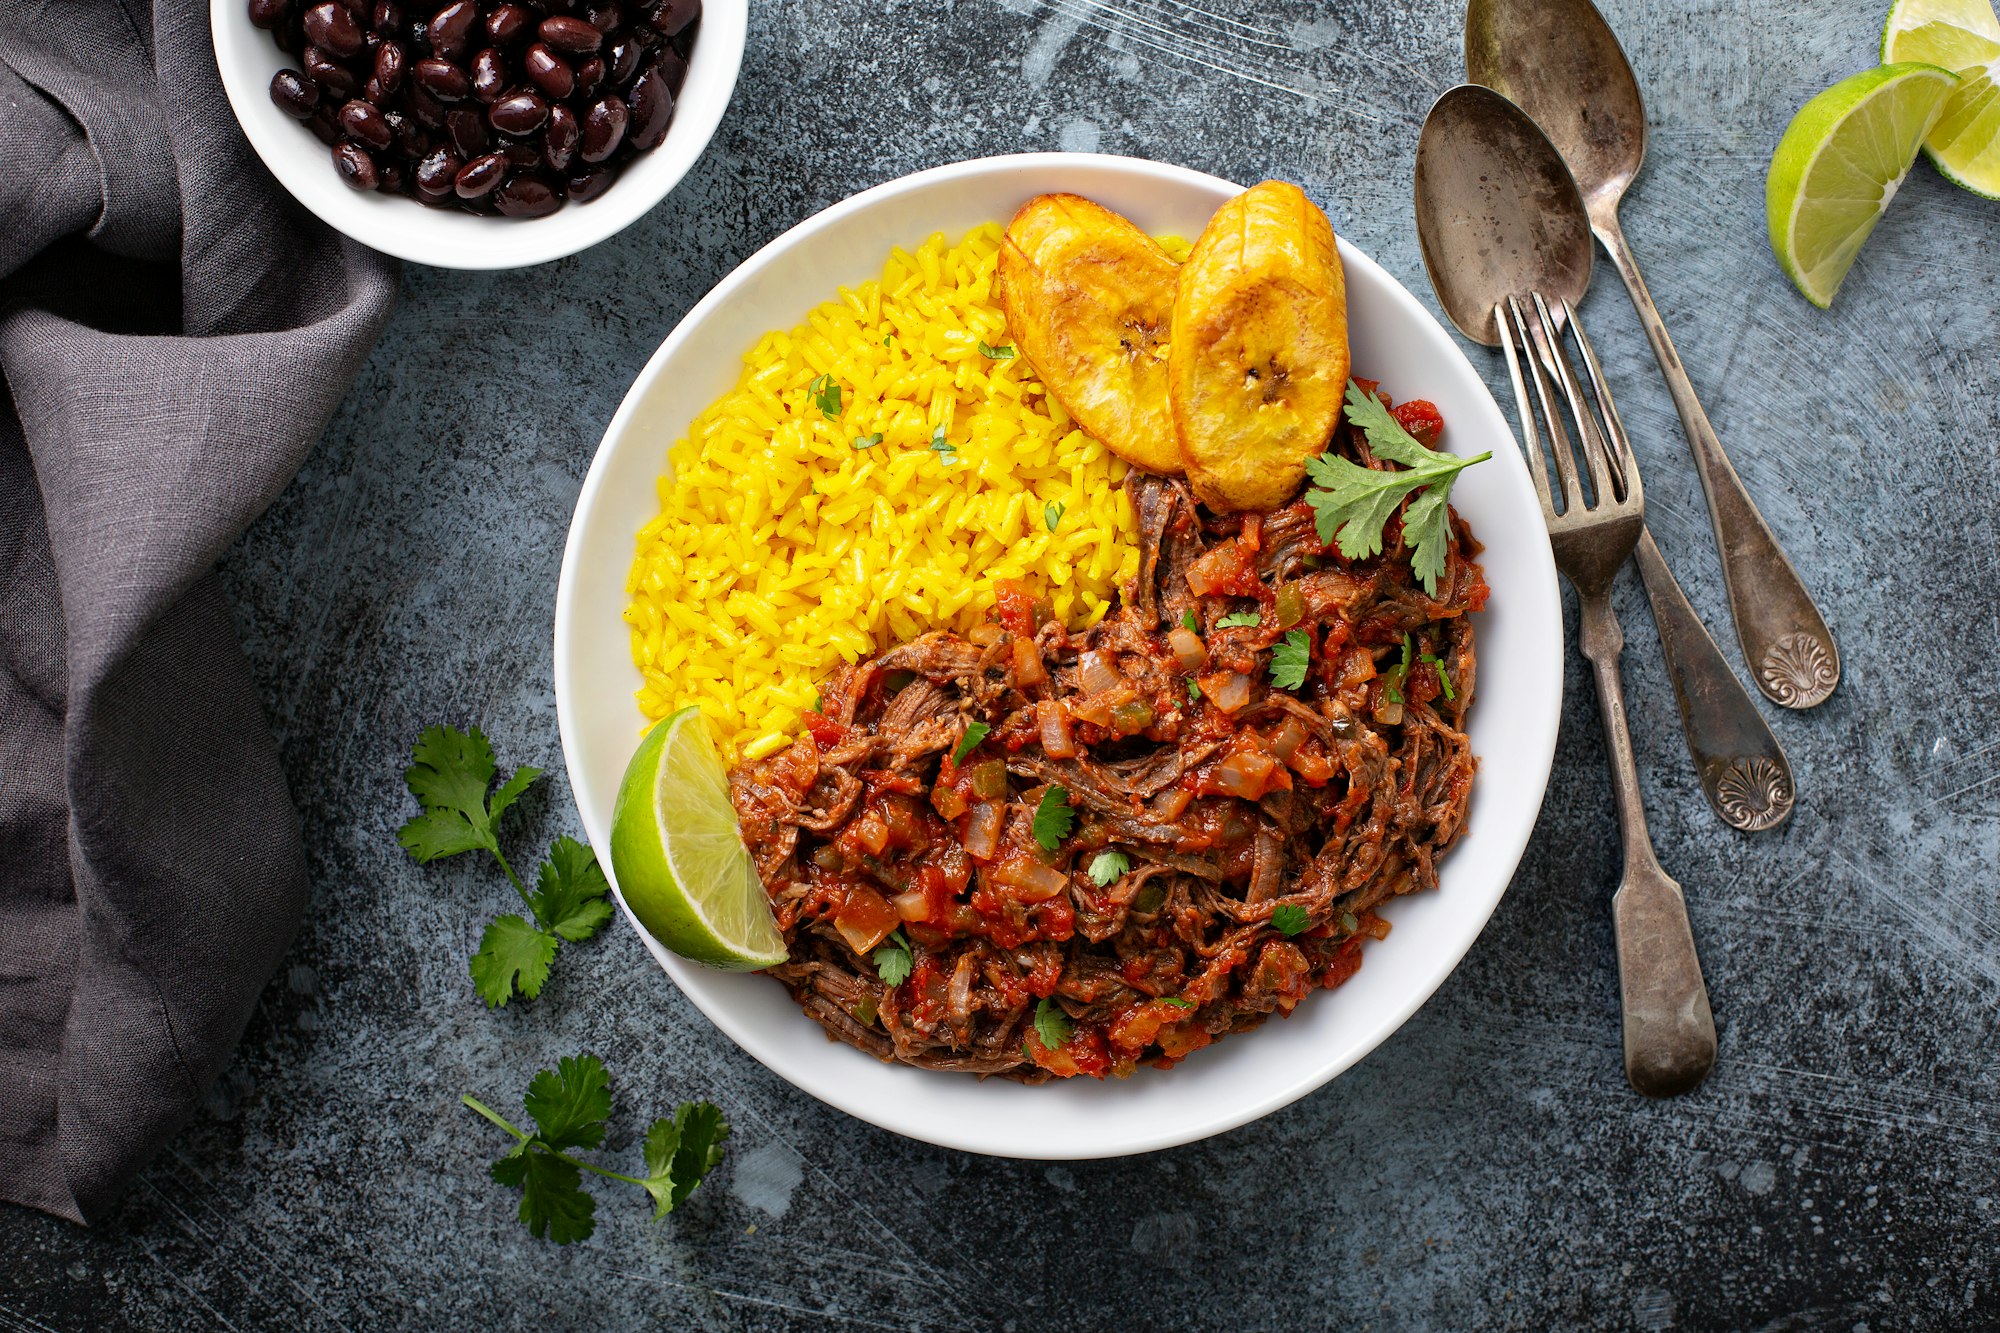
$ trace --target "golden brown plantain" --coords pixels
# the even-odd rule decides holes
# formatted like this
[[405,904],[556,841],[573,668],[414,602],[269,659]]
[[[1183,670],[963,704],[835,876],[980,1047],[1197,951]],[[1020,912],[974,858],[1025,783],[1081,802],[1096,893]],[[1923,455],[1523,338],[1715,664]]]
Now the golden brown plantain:
[[1288,501],[1303,479],[1305,461],[1324,450],[1339,419],[1350,370],[1344,277],[1329,219],[1293,184],[1267,180],[1224,204],[1209,221],[1182,268],[1172,317],[1169,377],[1172,416],[1186,470],[1197,498],[1218,511],[1269,510]]
[[1050,194],[1033,198],[1013,217],[1001,242],[998,264],[1002,303],[1012,337],[1051,393],[1083,429],[1124,460],[1153,472],[1179,475],[1183,466],[1168,404],[1165,338],[1171,317],[1177,265],[1158,243],[1123,217],[1075,194]]

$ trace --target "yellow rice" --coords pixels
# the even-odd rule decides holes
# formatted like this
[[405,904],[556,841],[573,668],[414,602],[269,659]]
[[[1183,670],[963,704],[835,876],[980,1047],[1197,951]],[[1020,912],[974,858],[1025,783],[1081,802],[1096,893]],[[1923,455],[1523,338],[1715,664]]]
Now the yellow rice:
[[[879,281],[842,289],[793,330],[767,333],[748,354],[737,385],[698,416],[670,454],[674,477],[659,482],[661,513],[639,533],[625,616],[644,683],[636,699],[649,719],[694,703],[704,708],[727,762],[767,755],[788,742],[831,669],[933,629],[970,629],[991,612],[997,579],[1022,580],[1048,597],[1056,614],[1076,628],[1103,616],[1119,584],[1136,574],[1134,519],[1120,484],[1128,468],[1073,424],[1020,356],[992,359],[979,349],[1012,346],[993,287],[1000,227],[989,223],[950,247],[939,233],[914,252],[894,249]],[[823,374],[841,387],[840,412],[828,420],[812,400],[811,385]],[[952,453],[931,448],[939,426]],[[1052,533],[1046,515],[1063,507]],[[879,432],[879,445],[854,447]]]

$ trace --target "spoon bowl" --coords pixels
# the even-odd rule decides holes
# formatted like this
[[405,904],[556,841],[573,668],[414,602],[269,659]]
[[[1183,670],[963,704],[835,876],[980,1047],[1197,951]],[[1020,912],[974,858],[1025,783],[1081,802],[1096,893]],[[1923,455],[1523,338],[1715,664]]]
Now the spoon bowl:
[[1519,107],[1491,89],[1469,84],[1448,89],[1433,106],[1421,131],[1415,174],[1415,209],[1422,256],[1433,287],[1448,317],[1467,337],[1489,347],[1501,344],[1494,308],[1508,299],[1540,293],[1555,307],[1557,297],[1574,307],[1590,286],[1594,253],[1591,224],[1577,184],[1554,143]]

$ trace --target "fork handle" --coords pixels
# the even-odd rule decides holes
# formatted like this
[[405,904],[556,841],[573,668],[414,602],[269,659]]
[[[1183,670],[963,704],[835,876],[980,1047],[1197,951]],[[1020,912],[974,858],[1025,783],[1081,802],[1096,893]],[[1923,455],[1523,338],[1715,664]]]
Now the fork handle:
[[1594,667],[1623,841],[1624,877],[1611,902],[1621,985],[1626,1074],[1635,1091],[1663,1098],[1690,1090],[1702,1081],[1714,1063],[1717,1041],[1709,1001],[1680,886],[1661,869],[1650,840],[1625,709],[1620,666],[1624,637],[1606,588],[1579,592],[1581,648]]

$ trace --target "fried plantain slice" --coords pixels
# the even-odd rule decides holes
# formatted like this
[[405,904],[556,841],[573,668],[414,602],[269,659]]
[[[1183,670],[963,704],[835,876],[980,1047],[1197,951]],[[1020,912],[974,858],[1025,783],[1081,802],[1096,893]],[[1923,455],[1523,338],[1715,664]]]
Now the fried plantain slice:
[[1295,184],[1267,180],[1224,204],[1209,221],[1181,270],[1171,326],[1169,377],[1172,417],[1187,474],[1197,497],[1217,511],[1270,510],[1288,501],[1303,479],[1306,460],[1324,451],[1340,418],[1350,367],[1344,276],[1330,220]]
[[1001,242],[998,265],[1002,301],[1012,338],[1055,398],[1078,424],[1120,458],[1154,473],[1181,474],[1181,452],[1169,414],[1165,341],[1171,317],[1177,266],[1160,245],[1125,218],[1075,194],[1049,194],[1031,199],[1012,219]]

